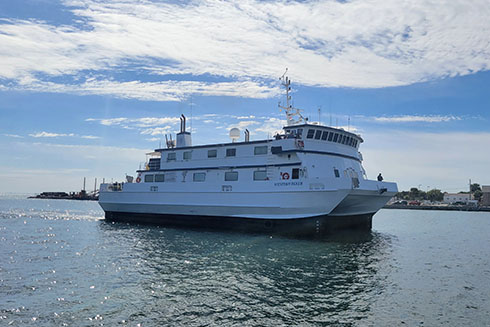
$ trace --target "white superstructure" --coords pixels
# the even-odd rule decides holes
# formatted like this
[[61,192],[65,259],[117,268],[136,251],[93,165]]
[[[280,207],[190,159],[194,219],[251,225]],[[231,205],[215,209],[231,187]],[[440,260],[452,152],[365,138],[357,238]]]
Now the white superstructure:
[[[341,129],[307,123],[295,108],[290,107],[288,93],[286,110],[288,123],[283,132],[270,139],[250,141],[247,130],[244,141],[238,142],[192,146],[191,136],[185,127],[185,117],[181,116],[181,129],[175,141],[168,139],[166,149],[155,149],[144,170],[138,170],[136,180],[131,183],[101,184],[99,202],[106,213],[107,219],[209,227],[234,227],[239,226],[256,231],[267,230],[285,232],[318,233],[351,226],[371,227],[371,218],[397,191],[397,184],[367,179],[363,166],[359,146],[363,141],[360,136]],[[290,83],[286,77],[283,82],[289,92]]]

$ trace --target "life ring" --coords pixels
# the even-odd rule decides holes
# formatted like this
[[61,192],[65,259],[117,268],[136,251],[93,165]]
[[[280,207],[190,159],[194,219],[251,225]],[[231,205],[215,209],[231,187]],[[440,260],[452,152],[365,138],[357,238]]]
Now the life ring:
[[141,178],[139,176],[136,178],[136,182],[139,183],[141,182]]
[[290,176],[289,177],[289,173],[286,172],[281,174],[283,180],[288,180]]

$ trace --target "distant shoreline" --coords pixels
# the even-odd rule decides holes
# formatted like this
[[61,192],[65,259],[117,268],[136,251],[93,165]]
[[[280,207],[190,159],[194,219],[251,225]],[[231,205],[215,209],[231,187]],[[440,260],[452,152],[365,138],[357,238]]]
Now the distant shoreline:
[[479,206],[467,206],[449,205],[445,206],[431,205],[412,205],[393,204],[389,205],[386,205],[382,208],[387,209],[399,209],[422,210],[431,210],[454,211],[470,211],[474,212],[477,211],[486,212],[490,212],[490,207],[488,206],[483,207]]

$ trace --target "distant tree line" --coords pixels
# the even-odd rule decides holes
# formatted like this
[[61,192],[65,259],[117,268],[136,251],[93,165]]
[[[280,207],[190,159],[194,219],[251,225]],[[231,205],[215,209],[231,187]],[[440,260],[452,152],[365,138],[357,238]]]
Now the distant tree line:
[[[411,191],[405,191],[399,192],[395,195],[398,199],[405,200],[419,200],[417,201],[428,200],[434,202],[442,201],[445,193],[438,189],[433,189],[426,192],[414,187],[409,190]],[[470,189],[473,198],[474,199],[479,201],[483,194],[480,185],[476,183],[470,185]],[[465,192],[461,191],[460,194],[466,194],[471,193],[469,192]]]

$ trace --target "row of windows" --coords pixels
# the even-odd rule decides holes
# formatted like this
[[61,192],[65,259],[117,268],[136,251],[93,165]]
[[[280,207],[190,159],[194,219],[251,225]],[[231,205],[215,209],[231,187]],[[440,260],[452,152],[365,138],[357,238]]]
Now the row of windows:
[[[166,173],[164,174],[146,174],[144,178],[144,182],[148,183],[157,182],[176,182],[176,173]],[[253,172],[253,180],[259,181],[260,180],[267,180],[267,172],[264,170],[258,170]],[[225,172],[224,181],[237,181],[238,179],[239,173],[235,171]],[[193,182],[204,182],[206,179],[206,173],[202,172],[193,173]],[[293,168],[292,171],[292,179],[299,179],[299,168]]]
[[311,129],[309,129],[307,135],[307,139],[312,139],[321,140],[334,142],[354,147],[357,147],[358,143],[358,140],[353,137],[344,134],[326,131]]
[[[267,154],[268,150],[268,146],[258,146],[254,148],[254,155],[260,155]],[[226,149],[226,157],[235,157],[236,155],[236,148],[230,148]],[[208,150],[207,158],[216,158],[217,156],[217,149],[210,149],[212,150]],[[192,151],[184,151],[183,154],[183,160],[191,160],[192,158]],[[176,153],[174,152],[170,152],[167,156],[167,161],[175,161],[176,159]]]

